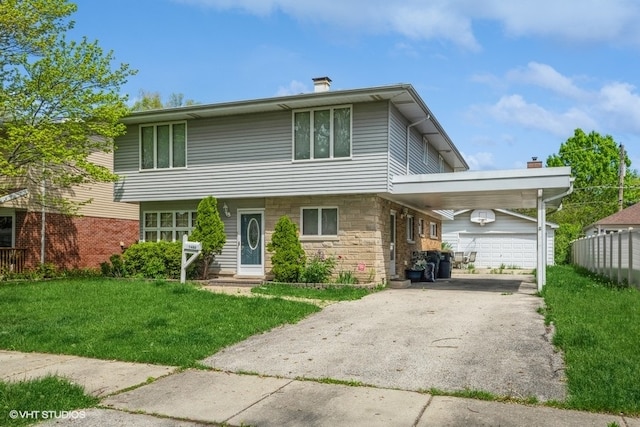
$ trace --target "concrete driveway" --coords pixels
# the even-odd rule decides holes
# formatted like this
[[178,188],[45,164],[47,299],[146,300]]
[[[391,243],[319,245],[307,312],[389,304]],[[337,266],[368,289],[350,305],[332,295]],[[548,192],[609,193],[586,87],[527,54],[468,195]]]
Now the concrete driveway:
[[470,275],[417,285],[407,289],[390,289],[370,295],[360,300],[334,304],[294,325],[286,325],[236,344],[204,360],[203,364],[226,371],[249,372],[287,378],[326,378],[359,382],[370,385],[407,390],[423,390],[434,388],[449,391],[472,389],[521,398],[535,397],[541,400],[564,400],[566,394],[562,358],[550,344],[551,334],[537,310],[544,301],[535,295],[536,289],[532,276],[490,275]]

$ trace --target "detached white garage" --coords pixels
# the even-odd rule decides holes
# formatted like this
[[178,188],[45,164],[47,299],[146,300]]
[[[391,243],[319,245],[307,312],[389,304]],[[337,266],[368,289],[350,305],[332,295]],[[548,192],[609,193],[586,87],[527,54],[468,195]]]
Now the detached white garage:
[[[537,260],[537,219],[503,209],[470,209],[453,212],[453,220],[442,221],[443,236],[442,241],[450,243],[454,251],[461,251],[467,254],[476,251],[476,259],[474,263],[476,268],[498,268],[503,265],[507,268],[535,269]],[[547,222],[547,265],[554,265],[554,235],[558,225]]]

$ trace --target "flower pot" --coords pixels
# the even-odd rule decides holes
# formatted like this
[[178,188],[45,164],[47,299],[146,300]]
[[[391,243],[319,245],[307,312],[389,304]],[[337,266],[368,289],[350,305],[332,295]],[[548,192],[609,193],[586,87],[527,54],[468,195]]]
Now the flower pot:
[[412,282],[417,282],[421,281],[423,273],[423,271],[421,270],[414,270],[409,269],[405,270],[405,275],[406,279],[408,279]]

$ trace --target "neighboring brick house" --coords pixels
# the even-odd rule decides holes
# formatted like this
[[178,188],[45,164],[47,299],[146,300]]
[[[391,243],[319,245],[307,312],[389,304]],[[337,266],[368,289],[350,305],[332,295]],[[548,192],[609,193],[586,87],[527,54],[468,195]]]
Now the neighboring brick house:
[[637,203],[629,207],[604,218],[584,228],[585,235],[587,236],[611,233],[631,228],[640,228],[640,203]]
[[[7,268],[8,257],[2,262],[2,253],[8,254],[11,247],[24,252],[24,268],[35,268],[43,261],[64,269],[87,268],[97,268],[112,255],[122,251],[121,244],[128,246],[138,240],[138,205],[123,203],[113,201],[113,183],[100,183],[87,187],[76,187],[66,193],[70,200],[81,201],[92,199],[91,203],[80,207],[78,215],[70,216],[43,210],[37,205],[30,194],[0,204],[0,267]],[[90,156],[92,162],[112,169],[113,154],[101,153]],[[42,239],[43,217],[44,219],[44,240]]]

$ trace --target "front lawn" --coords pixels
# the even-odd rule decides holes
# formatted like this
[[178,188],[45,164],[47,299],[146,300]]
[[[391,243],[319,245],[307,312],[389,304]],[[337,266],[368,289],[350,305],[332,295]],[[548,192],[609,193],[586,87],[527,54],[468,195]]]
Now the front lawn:
[[60,416],[72,419],[84,419],[84,409],[98,405],[99,399],[95,397],[86,395],[82,387],[71,383],[68,380],[50,376],[26,381],[6,383],[0,381],[0,426],[16,426],[29,425],[41,420],[50,420]]
[[634,288],[617,288],[591,276],[580,274],[571,267],[558,266],[547,268],[547,283],[543,292],[546,305],[546,320],[554,322],[556,330],[554,341],[564,352],[568,385],[568,396],[567,405],[571,408],[632,414],[640,414],[640,352],[638,348],[640,341],[640,292]]
[[192,286],[162,281],[96,279],[67,279],[41,282],[0,284],[0,348],[9,350],[79,355],[87,357],[188,367],[223,348],[253,335],[285,323],[294,323],[320,309],[316,305],[280,299],[241,297],[211,293]]

